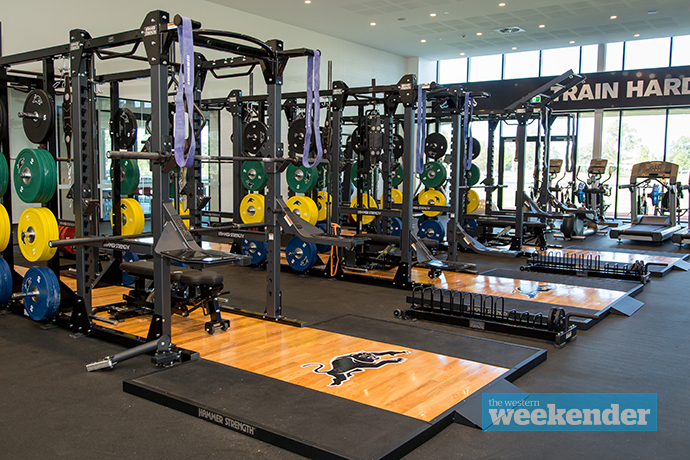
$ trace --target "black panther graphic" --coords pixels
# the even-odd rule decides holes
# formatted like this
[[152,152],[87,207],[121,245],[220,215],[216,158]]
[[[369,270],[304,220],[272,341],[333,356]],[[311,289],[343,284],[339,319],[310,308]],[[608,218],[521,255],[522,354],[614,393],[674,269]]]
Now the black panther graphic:
[[398,364],[407,360],[401,357],[389,359],[382,359],[381,356],[393,356],[401,354],[409,354],[409,351],[404,350],[402,351],[368,352],[363,351],[335,357],[330,361],[331,369],[327,371],[320,371],[325,365],[318,363],[311,363],[302,365],[301,367],[318,366],[313,372],[319,374],[328,374],[333,379],[328,386],[339,386],[344,382],[349,380],[355,372],[363,372],[367,369],[379,368],[388,364]]
[[519,292],[527,296],[531,299],[535,299],[539,292],[548,292],[553,290],[554,288],[547,285],[541,286],[541,285],[535,290],[524,290],[520,287],[518,287],[512,292]]

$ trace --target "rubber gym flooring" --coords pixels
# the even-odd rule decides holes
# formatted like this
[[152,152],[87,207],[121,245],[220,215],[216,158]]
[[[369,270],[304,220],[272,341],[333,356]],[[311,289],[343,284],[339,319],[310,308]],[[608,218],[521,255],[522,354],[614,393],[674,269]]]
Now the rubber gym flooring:
[[[300,458],[291,453],[123,392],[121,382],[155,371],[146,357],[136,358],[105,372],[86,373],[84,365],[123,348],[91,338],[72,339],[65,329],[45,329],[25,318],[10,314],[0,316],[0,384],[3,390],[0,402],[1,458],[181,458]],[[690,405],[687,389],[690,384],[690,342],[686,339],[690,318],[688,302],[690,273],[675,270],[664,278],[654,278],[636,298],[646,305],[630,317],[610,315],[590,330],[579,332],[577,341],[558,351],[548,343],[424,322],[404,322],[411,336],[436,330],[489,338],[548,350],[548,359],[513,383],[526,392],[649,392],[658,394],[658,431],[653,433],[516,433],[484,432],[454,423],[405,457],[411,459],[448,458],[541,458],[557,456],[561,458],[686,458],[690,447],[685,421]],[[393,309],[405,307],[406,292],[389,288],[323,279],[283,272],[284,313],[290,317],[304,320],[315,327],[346,315],[393,322]],[[262,309],[266,273],[257,269],[233,267],[223,270],[235,306],[251,309]],[[671,244],[617,243],[603,235],[567,246],[607,251],[620,249],[683,254],[690,252]],[[523,261],[492,258],[466,254],[467,260],[476,263],[479,273],[494,269],[506,272],[516,271]],[[339,429],[336,422],[322,427],[325,432]],[[372,323],[364,321],[351,327],[365,329]]]

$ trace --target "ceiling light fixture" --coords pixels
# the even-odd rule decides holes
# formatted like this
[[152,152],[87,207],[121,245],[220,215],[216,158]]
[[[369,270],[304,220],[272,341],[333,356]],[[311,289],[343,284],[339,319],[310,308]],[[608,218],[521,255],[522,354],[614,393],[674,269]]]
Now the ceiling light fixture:
[[466,54],[463,52],[461,52],[460,55],[463,56]]
[[372,22],[371,21],[370,26],[376,26],[376,22]]
[[503,3],[499,3],[498,5],[499,7],[503,7],[507,4]]
[[633,35],[635,36],[633,37],[638,37],[641,35],[638,33]]
[[612,15],[611,14],[610,19],[617,19],[617,16],[616,15]]
[[576,42],[573,40],[572,40],[568,43],[573,44]]
[[479,36],[483,35],[482,32],[477,32],[476,35]]
[[432,13],[431,12],[430,17],[436,17],[436,13]]
[[545,25],[544,24],[540,24],[539,27],[540,28],[545,28]]
[[651,10],[647,12],[647,14],[652,15],[657,13],[657,11],[655,10]]
[[305,5],[306,4],[310,4],[311,2],[311,0],[304,0]]
[[516,50],[518,48],[516,47],[512,47],[512,50]]
[[426,43],[426,39],[421,39],[421,43]]

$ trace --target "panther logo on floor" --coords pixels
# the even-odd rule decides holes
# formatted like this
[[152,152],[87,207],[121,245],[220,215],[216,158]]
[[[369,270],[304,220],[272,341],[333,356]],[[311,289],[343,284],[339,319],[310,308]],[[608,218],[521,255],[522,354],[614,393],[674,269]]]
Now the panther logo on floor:
[[518,287],[512,292],[514,293],[518,292],[532,299],[536,298],[539,292],[548,292],[553,290],[554,288],[550,286],[546,285],[542,286],[540,285],[537,289],[529,288],[524,290],[520,287]]
[[404,350],[401,351],[369,352],[363,351],[335,357],[330,362],[331,369],[327,371],[321,371],[325,366],[320,363],[311,363],[302,365],[301,367],[318,366],[312,372],[319,374],[328,374],[332,379],[329,387],[339,386],[344,382],[349,380],[355,372],[363,372],[367,369],[375,369],[390,364],[399,364],[407,360],[401,357],[387,359],[383,359],[384,356],[394,356],[402,354],[409,354],[409,351]]

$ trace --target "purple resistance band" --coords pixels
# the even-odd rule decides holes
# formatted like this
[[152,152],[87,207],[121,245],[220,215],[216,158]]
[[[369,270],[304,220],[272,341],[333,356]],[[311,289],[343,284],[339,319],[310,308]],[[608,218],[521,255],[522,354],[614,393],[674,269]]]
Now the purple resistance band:
[[465,92],[464,111],[463,136],[463,142],[466,142],[467,147],[464,164],[464,169],[467,171],[471,169],[473,156],[473,143],[468,134],[469,131],[471,137],[471,129],[469,125],[473,113],[474,103],[473,99],[469,92]]
[[[194,68],[193,41],[191,19],[182,16],[182,22],[178,29],[178,36],[182,61],[177,92],[175,100],[174,137],[174,147],[175,159],[178,166],[190,168],[194,165],[195,149],[195,137],[192,123],[193,117],[193,88]],[[186,111],[188,115],[189,135],[190,140],[188,154],[185,160],[186,121],[185,116],[185,98],[186,100]]]
[[[313,55],[308,56],[307,67],[307,88],[306,111],[306,128],[302,162],[303,166],[309,168],[316,166],[321,162],[323,155],[320,127],[320,96],[319,92],[320,86],[320,51],[313,49]],[[313,164],[309,164],[309,155],[312,132],[312,109],[313,111],[313,122],[315,141],[317,151],[317,155]]]
[[424,149],[426,134],[426,91],[421,83],[418,86],[417,133],[415,171],[418,174],[422,174],[424,167]]

